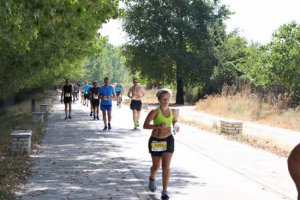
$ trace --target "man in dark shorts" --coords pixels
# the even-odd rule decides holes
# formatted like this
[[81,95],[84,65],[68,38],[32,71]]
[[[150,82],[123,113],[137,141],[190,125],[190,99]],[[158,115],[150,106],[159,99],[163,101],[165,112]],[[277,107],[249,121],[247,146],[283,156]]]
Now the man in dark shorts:
[[[61,97],[61,102],[64,102],[65,106],[65,115],[66,115],[65,119],[70,118],[68,119],[72,119],[71,115],[71,111],[72,97],[74,93],[73,87],[70,83],[69,79],[66,79],[65,83],[62,88]],[[67,117],[68,109],[69,107],[69,116],[68,115]]]
[[137,129],[139,126],[140,113],[142,106],[142,100],[141,102],[143,95],[144,97],[144,91],[143,87],[139,85],[139,82],[137,78],[135,78],[133,79],[133,83],[134,85],[129,89],[128,93],[128,97],[132,99],[131,100],[130,107],[133,112],[133,115],[134,129]]
[[98,87],[98,82],[96,81],[93,82],[93,86],[90,90],[91,96],[91,104],[93,111],[94,121],[97,117],[97,120],[99,120],[99,112],[100,96],[100,87]]

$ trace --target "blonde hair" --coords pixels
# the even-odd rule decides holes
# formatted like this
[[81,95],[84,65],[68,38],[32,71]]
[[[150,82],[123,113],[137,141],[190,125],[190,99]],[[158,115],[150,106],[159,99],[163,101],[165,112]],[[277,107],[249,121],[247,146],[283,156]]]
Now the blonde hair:
[[156,96],[158,99],[159,100],[163,94],[169,94],[170,98],[172,96],[172,92],[168,89],[163,88],[163,89],[158,90],[156,94]]

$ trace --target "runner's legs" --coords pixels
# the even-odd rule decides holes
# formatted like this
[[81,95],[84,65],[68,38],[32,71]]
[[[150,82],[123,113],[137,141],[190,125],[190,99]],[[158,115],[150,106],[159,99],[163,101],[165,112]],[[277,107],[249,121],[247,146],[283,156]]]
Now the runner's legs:
[[111,121],[112,116],[112,112],[111,111],[107,111],[108,119],[108,123],[112,122]]
[[106,110],[102,110],[102,114],[103,118],[104,126],[107,126],[107,119],[106,115],[107,111]]
[[150,169],[150,179],[154,181],[158,170],[159,170],[161,163],[161,157],[159,156],[151,156],[152,158],[152,165]]
[[173,154],[173,153],[166,152],[162,154],[162,172],[163,186],[163,190],[167,190],[168,184],[169,186],[170,172],[170,165]]
[[73,103],[69,102],[68,105],[69,103],[69,116],[71,116],[71,112],[72,108],[71,110],[71,104]]

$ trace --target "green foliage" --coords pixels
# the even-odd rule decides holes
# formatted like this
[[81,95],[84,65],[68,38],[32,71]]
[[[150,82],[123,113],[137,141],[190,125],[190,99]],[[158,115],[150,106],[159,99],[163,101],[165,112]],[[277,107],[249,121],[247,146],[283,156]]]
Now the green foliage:
[[244,38],[240,37],[237,33],[233,32],[226,36],[223,43],[220,44],[217,48],[217,52],[218,64],[214,68],[213,73],[211,79],[215,86],[217,91],[221,91],[223,83],[226,83],[230,85],[236,84],[239,78],[242,74],[239,67],[245,63],[247,52],[247,42]]
[[290,92],[294,91],[299,90],[300,86],[300,48],[299,44],[300,42],[300,26],[294,22],[284,25],[274,32],[272,41],[267,45],[264,46],[255,44],[251,45],[246,48],[245,54],[244,61],[238,65],[238,69],[242,71],[251,81],[251,82],[255,84],[266,88],[270,88],[274,84],[282,86]]
[[146,79],[154,81],[158,83],[171,83],[175,84],[176,80],[178,85],[183,82],[187,88],[208,82],[212,72],[213,66],[216,61],[214,49],[223,39],[225,35],[223,21],[229,13],[225,7],[219,5],[219,1],[197,1],[185,0],[181,1],[163,0],[147,1],[149,0],[135,0],[127,5],[124,27],[129,36],[130,42],[124,47],[124,53],[127,59],[127,63],[132,73],[139,72]]
[[129,77],[129,73],[125,65],[125,57],[121,54],[121,50],[119,47],[115,47],[109,44],[104,44],[106,45],[103,45],[101,53],[87,58],[82,64],[83,66],[83,77],[88,81],[99,80],[97,81],[102,82],[105,76],[111,77],[110,78],[111,83],[119,81],[122,83],[128,82]]
[[99,43],[94,41],[99,41],[99,35],[97,31],[101,25],[109,19],[117,17],[118,12],[117,8],[118,0],[97,0],[93,1],[87,0],[78,1],[70,0],[59,1],[47,0],[34,0],[22,1],[9,0],[0,2],[0,41],[1,45],[0,64],[0,89],[1,97],[0,99],[26,88],[33,88],[46,83],[53,83],[60,79],[64,78],[73,74],[79,67],[78,63],[86,56],[99,51]]
[[283,86],[289,91],[298,90],[300,89],[300,25],[295,22],[291,22],[291,23],[283,25],[276,31],[274,32],[272,41],[269,46],[269,51],[271,52],[269,56],[270,64],[270,72],[271,70],[274,82]]

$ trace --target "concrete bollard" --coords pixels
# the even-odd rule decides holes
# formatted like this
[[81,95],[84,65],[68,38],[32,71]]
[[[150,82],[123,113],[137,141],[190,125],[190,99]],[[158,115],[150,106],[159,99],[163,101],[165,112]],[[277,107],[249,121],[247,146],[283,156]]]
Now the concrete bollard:
[[148,110],[148,103],[142,103],[142,109]]
[[15,130],[10,134],[11,140],[11,151],[14,153],[19,154],[28,153],[28,155],[31,151],[31,141],[32,131],[30,130]]
[[220,120],[220,125],[221,133],[232,134],[241,134],[242,132],[243,123],[242,121],[230,120]]
[[32,112],[32,122],[35,123],[39,123],[39,122],[43,123],[44,116],[44,112]]
[[48,105],[46,104],[40,104],[40,112],[48,112]]
[[52,99],[45,99],[43,100],[44,104],[51,105],[52,101]]

